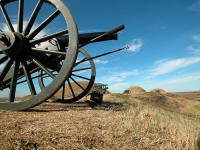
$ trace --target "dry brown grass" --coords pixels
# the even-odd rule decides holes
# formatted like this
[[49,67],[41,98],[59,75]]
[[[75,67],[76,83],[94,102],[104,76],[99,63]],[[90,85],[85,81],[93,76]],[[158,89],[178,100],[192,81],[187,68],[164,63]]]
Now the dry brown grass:
[[[0,126],[0,149],[71,149],[81,149],[85,150],[92,149],[114,149],[112,150],[121,149],[127,150],[130,149],[147,149],[156,150],[161,149],[172,150],[177,149],[184,150],[195,149],[195,141],[200,130],[200,116],[194,113],[187,115],[180,110],[173,112],[163,108],[167,107],[166,103],[170,103],[166,96],[163,103],[162,95],[154,95],[145,102],[145,95],[142,100],[140,95],[133,97],[128,95],[118,94],[109,94],[104,97],[104,101],[103,105],[92,109],[85,103],[81,101],[74,104],[67,104],[51,103],[47,102],[25,112],[0,111],[0,117],[1,121]],[[155,104],[161,101],[159,105],[151,105],[150,100],[152,100]],[[200,105],[200,103],[196,103],[195,106]]]
[[155,89],[151,90],[151,92],[163,94],[164,94],[168,93],[162,89],[156,88],[158,89]]

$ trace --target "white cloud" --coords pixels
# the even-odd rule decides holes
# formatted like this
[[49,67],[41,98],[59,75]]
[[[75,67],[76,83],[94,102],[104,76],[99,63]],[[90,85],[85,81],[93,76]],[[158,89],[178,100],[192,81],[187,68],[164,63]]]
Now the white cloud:
[[200,10],[200,0],[196,0],[189,8],[190,10],[199,12]]
[[136,75],[140,72],[136,69],[135,70],[128,72],[123,72],[118,74],[118,76],[123,77],[121,78],[126,78],[128,76]]
[[156,63],[156,67],[151,70],[151,78],[156,76],[166,74],[172,72],[181,68],[183,68],[193,64],[198,63],[200,62],[200,57],[189,57],[187,58],[182,58],[171,60],[163,60],[159,62],[157,61]]
[[88,73],[87,70],[84,70],[76,72],[77,75],[84,74],[84,73]]
[[192,37],[192,41],[193,40],[197,42],[200,43],[200,35],[193,35]]
[[122,82],[124,79],[118,76],[112,76],[110,77],[109,77],[105,80],[108,82]]
[[186,75],[177,76],[172,78],[168,78],[163,80],[156,80],[158,79],[152,80],[147,80],[143,82],[142,82],[138,84],[146,90],[149,91],[156,88],[160,88],[165,90],[168,91],[176,92],[189,91],[195,91],[199,90],[200,75],[199,72],[195,73]]
[[167,59],[160,59],[162,60],[157,60],[154,64],[158,65],[167,61],[169,60]]
[[181,77],[176,78],[168,80],[163,81],[158,83],[160,86],[172,84],[173,85],[174,84],[183,83],[187,83],[192,81],[199,80],[200,79],[200,75],[189,75],[191,76],[186,76],[181,78]]
[[192,52],[192,53],[196,55],[200,55],[200,35],[193,35],[192,38],[193,41],[196,42],[196,46],[192,45],[191,45],[186,48]]
[[167,91],[179,92],[186,91],[195,91],[199,90],[199,88],[198,84],[200,80],[200,75],[189,75],[187,76],[177,77],[161,81],[151,81],[147,83],[145,83],[144,82],[143,87],[145,87],[145,89],[151,90],[155,88],[161,88]]
[[[3,23],[0,23],[0,27],[1,27],[3,31],[9,31],[7,24]],[[36,37],[37,38],[39,38],[45,35],[47,35],[47,31],[46,30],[42,30],[41,33],[40,31]],[[39,25],[40,24],[34,24],[31,30],[31,32],[35,30]],[[26,25],[27,25],[28,21],[24,21],[23,25],[23,29],[25,29]],[[13,23],[13,27],[15,30],[16,32],[17,28],[17,23]]]
[[121,92],[128,88],[129,86],[130,88],[130,84],[129,83],[121,82],[122,83],[117,83],[110,86],[109,85],[109,90],[112,92]]
[[94,61],[95,63],[106,64],[110,61],[106,60],[95,59]]
[[105,81],[110,82],[121,82],[125,80],[126,78],[132,76],[140,74],[138,73],[140,72],[136,69],[128,72],[124,72],[112,73],[112,75],[110,75],[111,77],[105,79]]
[[200,45],[199,47],[195,47],[192,45],[190,45],[190,47],[189,45],[187,49],[191,51],[192,53],[196,55],[200,55]]
[[132,42],[128,44],[129,48],[128,49],[129,51],[138,52],[139,52],[142,46],[143,46],[143,42],[142,39],[136,38],[138,39],[134,39],[131,41]]

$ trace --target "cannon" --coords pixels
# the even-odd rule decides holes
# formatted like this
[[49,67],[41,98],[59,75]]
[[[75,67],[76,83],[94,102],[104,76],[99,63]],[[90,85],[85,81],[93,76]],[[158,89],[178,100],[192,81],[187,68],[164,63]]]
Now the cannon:
[[[40,104],[50,98],[53,98],[65,103],[71,103],[76,101],[88,94],[94,83],[96,74],[96,71],[93,59],[125,49],[123,48],[95,56],[91,57],[83,47],[91,43],[112,40],[117,40],[117,32],[124,29],[124,25],[118,26],[106,32],[100,32],[79,34],[76,24],[67,6],[60,0],[38,0],[33,1],[34,5],[33,10],[29,10],[30,4],[30,0],[0,0],[0,7],[5,23],[7,27],[0,30],[0,87],[1,93],[0,98],[5,100],[0,101],[0,109],[11,110],[25,110]],[[17,13],[17,23],[13,23],[12,17],[9,16],[9,9],[11,6],[16,8]],[[49,27],[48,34],[42,34]],[[79,88],[79,90],[74,90],[74,88]],[[57,31],[53,30],[56,26]],[[85,72],[86,76],[81,74]],[[26,16],[30,16],[28,20]],[[69,94],[65,94],[67,90]],[[84,86],[82,83],[84,79]]]
[[108,89],[108,85],[107,84],[99,83],[94,83],[93,89],[89,92],[89,95],[91,95],[90,100],[94,101],[96,104],[101,104],[103,100],[103,94],[105,94],[106,93]]

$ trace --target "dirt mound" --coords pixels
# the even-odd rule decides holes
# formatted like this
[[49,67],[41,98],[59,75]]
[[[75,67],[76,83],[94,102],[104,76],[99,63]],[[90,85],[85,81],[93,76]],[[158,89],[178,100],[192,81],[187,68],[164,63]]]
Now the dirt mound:
[[112,93],[108,90],[107,89],[105,94],[110,94]]
[[153,89],[151,92],[155,93],[166,94],[168,93],[162,89],[158,89],[160,88],[156,89]]
[[[79,87],[76,83],[72,82],[71,81],[71,86],[75,95],[79,95],[78,94],[83,92],[83,89]],[[65,84],[65,97],[73,98],[72,97],[72,92],[69,85],[67,84]],[[78,84],[85,89],[86,89],[86,88],[88,84],[88,82],[86,81],[79,81]],[[62,86],[57,92],[55,95],[57,97],[62,97],[62,93],[63,89]]]
[[164,95],[171,97],[172,97],[176,98],[181,97],[175,93],[171,92],[168,92]]
[[171,97],[164,95],[166,94],[162,94],[155,92],[145,92],[147,93],[135,95],[134,98],[140,101],[137,102],[140,102],[144,104],[148,104],[159,107],[160,108],[162,108],[166,110],[174,111],[178,111],[181,106],[181,104],[177,102],[176,98]]
[[136,94],[142,94],[147,92],[142,88],[138,86],[133,86],[127,89],[122,93],[127,94],[133,95]]
[[33,96],[29,95],[25,95],[27,96],[20,97],[15,100],[21,101],[24,101],[29,99]]

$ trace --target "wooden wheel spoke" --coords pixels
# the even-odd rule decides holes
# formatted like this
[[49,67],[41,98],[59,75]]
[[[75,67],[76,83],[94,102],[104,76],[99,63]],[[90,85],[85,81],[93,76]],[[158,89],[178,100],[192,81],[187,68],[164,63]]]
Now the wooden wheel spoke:
[[67,28],[66,30],[62,30],[62,31],[51,34],[47,36],[45,36],[39,39],[33,40],[29,43],[33,44],[37,44],[51,39],[54,38],[58,37],[64,34],[67,34],[68,32]]
[[10,31],[15,32],[14,28],[13,27],[9,17],[3,5],[1,4],[0,3],[0,7],[3,14],[5,20]]
[[24,31],[24,34],[25,36],[28,35],[32,27],[39,12],[42,6],[43,2],[43,0],[39,0],[34,10],[33,11],[33,12],[30,18],[26,27]]
[[[70,77],[66,80],[66,84],[68,83],[68,88],[70,92],[69,94],[72,96],[65,96],[66,89],[66,85],[64,85],[60,88],[61,92],[62,92],[60,96],[58,95],[54,95],[54,100],[66,103],[71,103],[76,101],[87,95],[91,88],[92,88],[95,78],[96,73],[95,70],[94,62],[91,60],[90,59],[88,66],[83,66],[76,69],[75,68],[74,70],[75,66],[73,66],[72,73]],[[82,49],[81,49],[78,51],[84,55],[84,57],[82,57],[78,63],[82,63],[82,61],[88,59],[92,57],[87,53],[87,52]],[[78,74],[78,71],[87,71],[89,70],[91,77],[83,76]],[[77,82],[80,80],[82,81],[81,79],[87,80],[85,81],[88,82],[86,86],[85,82],[83,85],[81,82]],[[40,83],[44,82],[43,78],[40,78],[39,80],[39,84]],[[45,88],[45,85],[40,84],[41,88]],[[60,64],[64,63],[62,62],[64,61],[60,60]],[[78,91],[75,90],[75,87],[78,88]],[[90,72],[89,68],[90,69],[92,70]]]
[[[2,45],[0,49],[0,90],[4,93],[0,95],[2,97],[6,96],[7,101],[0,100],[0,110],[10,110],[19,111],[28,109],[40,104],[53,96],[59,88],[63,86],[63,92],[60,96],[60,98],[66,99],[65,95],[67,94],[67,87],[72,98],[76,95],[73,81],[69,78],[78,52],[78,32],[76,23],[69,9],[62,0],[35,0],[31,9],[31,2],[28,0],[0,0],[0,12],[2,16],[3,22],[6,26],[6,31],[1,31],[1,37]],[[40,37],[40,36],[44,30],[51,30],[51,26],[56,26],[60,18],[62,20],[64,25],[62,29],[54,30],[44,36]],[[60,51],[57,48],[53,49],[56,44],[64,44]],[[59,36],[65,37],[63,43],[56,43],[60,41]],[[67,84],[67,78],[70,80],[71,92]],[[40,88],[40,80],[43,80],[44,85],[41,85],[45,88]],[[63,65],[59,65],[60,61],[64,61]],[[48,43],[52,46],[50,50]],[[56,37],[59,41],[55,41]],[[17,97],[21,95],[21,99]],[[14,24],[16,21],[16,27]],[[44,48],[48,46],[48,49]],[[30,93],[30,96],[26,95]],[[65,81],[65,88],[64,86]]]
[[76,62],[75,66],[76,66],[85,61],[86,59],[87,61],[87,57],[86,57],[81,60],[77,62]]
[[41,69],[45,72],[52,78],[54,79],[55,78],[54,74],[51,73],[42,63],[37,60],[33,58],[32,57],[33,62]]
[[[30,78],[32,79],[32,80],[42,76],[42,78],[45,78],[50,77],[46,74],[41,74],[43,75],[38,75]],[[16,84],[20,84],[26,82],[27,82],[27,80],[24,80],[19,82]],[[44,75],[45,75],[45,76],[44,77]]]
[[19,0],[18,14],[18,20],[17,31],[21,33],[23,32],[23,16],[24,4],[24,0]]
[[73,96],[74,98],[75,96],[75,94],[72,87],[70,82],[69,79],[67,81],[70,88],[71,92]]
[[66,56],[66,52],[54,51],[41,49],[33,48],[31,48],[31,51],[42,53],[52,54],[55,55],[59,55]]
[[0,64],[4,63],[8,58],[8,56],[3,56],[0,60]]
[[72,72],[75,72],[87,70],[91,69],[91,67],[87,67],[83,68],[77,69],[72,70]]
[[76,80],[71,77],[69,78],[76,84],[84,91],[85,90]]
[[10,69],[12,65],[13,61],[14,60],[9,60],[4,67],[0,75],[0,81],[3,81],[4,78]]
[[72,76],[78,77],[79,78],[84,79],[89,81],[91,79],[78,75],[72,73]]
[[65,94],[65,84],[63,84],[62,89],[62,100],[64,100]]
[[12,72],[13,71],[12,75],[13,74],[11,81],[10,87],[10,91],[9,100],[10,102],[14,102],[16,90],[17,76],[18,76],[19,66],[20,63],[17,59],[16,61],[15,59],[14,64]]
[[57,10],[49,16],[45,21],[40,24],[38,28],[33,31],[28,37],[29,40],[33,39],[36,35],[50,23],[54,18],[60,14],[60,12],[61,11]]
[[37,94],[32,80],[31,76],[28,71],[28,67],[26,61],[22,61],[21,63],[22,63],[23,70],[26,77],[26,80],[28,84],[30,91],[32,95],[36,95]]

